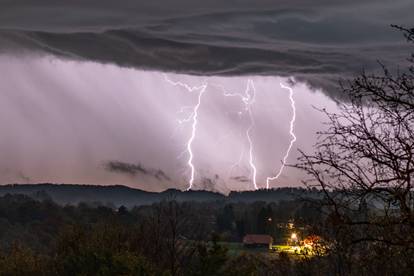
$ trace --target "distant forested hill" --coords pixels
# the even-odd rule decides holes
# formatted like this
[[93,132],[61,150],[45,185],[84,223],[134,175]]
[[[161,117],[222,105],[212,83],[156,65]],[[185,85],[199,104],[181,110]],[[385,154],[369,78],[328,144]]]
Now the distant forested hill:
[[204,201],[249,202],[261,201],[270,202],[276,202],[284,200],[291,200],[300,197],[316,197],[318,193],[315,191],[310,192],[300,188],[281,188],[269,190],[248,191],[240,192],[232,192],[227,196],[219,193],[199,190],[185,191],[170,189],[159,193],[153,192],[149,192],[120,185],[107,186],[89,185],[55,184],[44,183],[42,184],[13,184],[0,186],[0,195],[11,194],[23,194],[39,200],[50,199],[60,204],[77,204],[81,202],[109,205],[116,207],[123,205],[127,207],[146,205],[168,199],[174,199],[178,201]]

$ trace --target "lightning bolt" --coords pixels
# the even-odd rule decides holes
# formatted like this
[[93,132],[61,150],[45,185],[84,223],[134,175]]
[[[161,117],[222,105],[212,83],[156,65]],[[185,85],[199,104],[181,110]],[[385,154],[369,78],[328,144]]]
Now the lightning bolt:
[[294,132],[294,126],[296,118],[296,109],[295,102],[293,96],[293,89],[287,86],[286,86],[282,83],[280,83],[281,87],[288,90],[289,92],[289,98],[291,103],[292,113],[292,117],[290,121],[290,131],[289,131],[291,138],[288,148],[283,158],[282,165],[276,175],[272,177],[267,177],[266,182],[266,188],[269,189],[270,185],[270,181],[272,181],[278,179],[282,173],[285,167],[286,163],[286,161],[294,144],[297,139],[297,138]]
[[[170,80],[166,74],[164,74],[164,79],[169,83],[174,86],[179,86],[185,88],[189,92],[199,91],[198,93],[197,102],[192,109],[190,116],[185,119],[179,121],[180,124],[188,122],[191,122],[191,134],[188,140],[186,145],[188,156],[187,164],[190,169],[190,179],[189,179],[187,191],[192,189],[194,183],[195,175],[195,167],[193,163],[194,153],[193,155],[192,145],[194,140],[196,136],[197,127],[198,123],[198,112],[202,102],[202,97],[206,90],[208,85],[204,81],[204,84],[200,86],[191,86],[185,83],[178,81],[174,81]],[[181,112],[188,107],[183,107],[180,112]]]
[[[251,123],[246,132],[246,134],[249,144],[249,163],[252,170],[252,179],[255,191],[256,190],[258,189],[256,177],[257,177],[257,169],[254,163],[253,150],[253,143],[251,138],[250,133],[253,128],[255,123],[253,118],[251,106],[255,101],[255,96],[256,92],[253,80],[249,79],[248,84],[246,89],[246,93],[248,101],[245,102],[246,108],[248,112],[250,120]],[[250,91],[249,87],[251,86],[252,87],[253,95],[250,95],[249,91]]]
[[[252,79],[248,79],[248,80],[244,95],[239,93],[231,93],[226,90],[222,85],[212,84],[217,87],[218,87],[222,90],[225,97],[239,97],[244,104],[245,111],[247,112],[249,116],[250,124],[246,131],[246,136],[249,146],[249,163],[251,170],[251,176],[254,189],[258,190],[257,181],[257,168],[254,162],[254,153],[253,142],[251,136],[251,132],[255,125],[252,112],[252,106],[255,102],[256,90]],[[241,161],[241,157],[244,155],[244,150],[239,160],[236,164],[232,166],[232,168],[236,167]]]
[[[249,165],[251,169],[250,177],[251,177],[254,189],[258,190],[257,181],[257,168],[254,161],[254,144],[251,135],[251,133],[255,125],[252,109],[253,104],[256,102],[256,89],[252,79],[248,79],[246,88],[244,94],[228,92],[223,86],[216,84],[207,84],[206,80],[201,86],[191,86],[185,83],[178,81],[172,81],[164,74],[165,81],[174,86],[179,86],[184,88],[189,92],[193,92],[198,91],[197,102],[193,107],[187,106],[181,108],[180,113],[183,113],[186,108],[192,110],[188,117],[182,120],[178,120],[179,124],[187,123],[191,123],[191,134],[186,144],[186,151],[188,154],[187,164],[190,169],[190,176],[187,190],[192,189],[195,178],[195,167],[193,163],[194,156],[192,148],[196,135],[198,124],[199,109],[202,103],[202,98],[207,89],[208,85],[216,86],[221,89],[225,97],[239,97],[244,105],[244,110],[248,115],[250,123],[245,132],[249,147]],[[284,169],[292,148],[297,138],[294,132],[294,126],[296,118],[296,108],[293,96],[293,89],[280,83],[281,87],[289,91],[289,95],[292,111],[292,117],[290,121],[290,128],[289,132],[291,139],[287,150],[283,158],[282,165],[276,175],[271,177],[266,177],[266,188],[270,189],[270,182],[279,178]],[[244,154],[244,149],[238,161],[239,165]],[[236,163],[233,167],[237,166]]]

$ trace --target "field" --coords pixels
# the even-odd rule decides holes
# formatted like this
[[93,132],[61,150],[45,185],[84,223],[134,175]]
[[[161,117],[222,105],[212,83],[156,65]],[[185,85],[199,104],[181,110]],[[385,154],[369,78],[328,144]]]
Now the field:
[[267,247],[257,248],[249,248],[244,246],[243,243],[231,242],[220,242],[220,244],[228,248],[228,254],[232,256],[234,256],[239,255],[239,254],[244,252],[247,253],[255,253],[259,254],[268,253],[270,252],[268,248]]
[[[244,246],[243,243],[231,242],[220,242],[220,244],[228,248],[228,254],[231,256],[236,256],[242,253],[261,254],[267,255],[269,257],[278,257],[280,252],[284,252],[288,254],[292,257],[296,257],[305,256],[303,253],[305,249],[303,246],[299,246],[281,245],[282,244],[272,246],[272,250],[270,250],[266,247],[250,248]],[[308,251],[307,257],[313,255]]]

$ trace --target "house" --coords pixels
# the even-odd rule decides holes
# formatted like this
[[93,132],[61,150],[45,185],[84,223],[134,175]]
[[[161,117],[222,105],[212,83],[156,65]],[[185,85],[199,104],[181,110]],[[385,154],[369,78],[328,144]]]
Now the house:
[[268,235],[248,234],[244,236],[243,241],[244,246],[249,247],[267,247],[270,249],[272,249],[273,238],[269,235]]

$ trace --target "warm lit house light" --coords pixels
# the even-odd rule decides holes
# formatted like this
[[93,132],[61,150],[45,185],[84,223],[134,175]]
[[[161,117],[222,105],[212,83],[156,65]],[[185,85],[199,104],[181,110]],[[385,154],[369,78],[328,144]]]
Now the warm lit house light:
[[291,240],[293,241],[297,241],[297,234],[296,233],[292,233],[291,236]]

